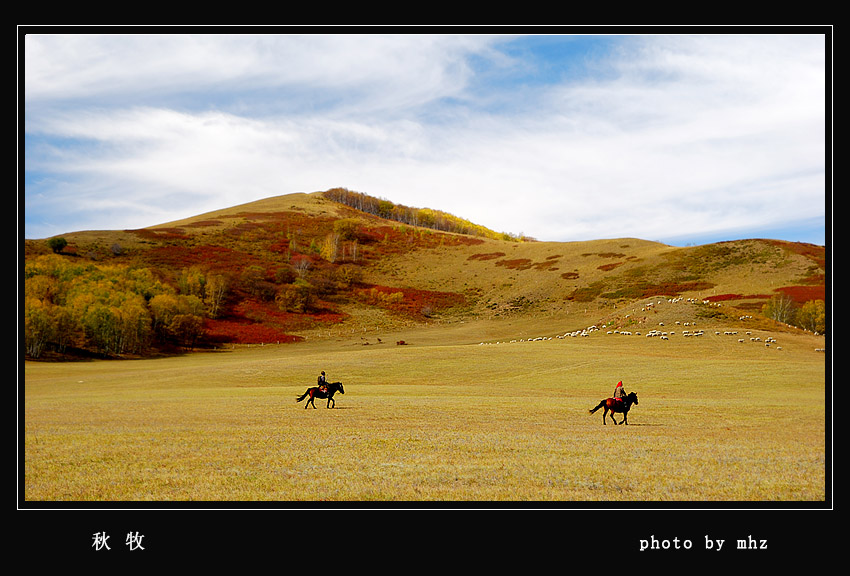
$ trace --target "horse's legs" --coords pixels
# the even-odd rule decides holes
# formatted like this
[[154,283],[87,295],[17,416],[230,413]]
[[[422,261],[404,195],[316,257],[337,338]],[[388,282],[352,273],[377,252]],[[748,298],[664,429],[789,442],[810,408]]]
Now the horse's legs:
[[[603,413],[603,424],[606,425],[607,425],[606,421],[606,417],[608,413],[608,409],[609,408],[605,407]],[[613,419],[613,414],[612,417]]]

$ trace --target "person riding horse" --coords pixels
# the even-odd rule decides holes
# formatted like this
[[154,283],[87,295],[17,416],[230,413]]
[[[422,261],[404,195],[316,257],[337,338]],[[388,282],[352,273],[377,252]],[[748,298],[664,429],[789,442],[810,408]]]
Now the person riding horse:
[[622,381],[619,381],[615,387],[613,398],[621,402],[624,402],[627,396],[627,394],[623,386]]
[[321,370],[321,373],[318,378],[317,383],[318,386],[320,390],[321,391],[326,393],[328,390],[325,372]]

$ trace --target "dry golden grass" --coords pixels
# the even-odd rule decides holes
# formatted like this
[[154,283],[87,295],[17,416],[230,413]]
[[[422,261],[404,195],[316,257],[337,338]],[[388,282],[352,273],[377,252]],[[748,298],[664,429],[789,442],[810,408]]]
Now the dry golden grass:
[[[638,299],[615,296],[583,302],[573,292],[598,285],[612,291],[636,278],[661,283],[680,269],[715,284],[712,293],[760,294],[769,287],[794,285],[807,275],[812,262],[799,256],[736,261],[718,271],[708,269],[727,261],[688,256],[700,252],[630,238],[570,243],[519,243],[488,240],[444,249],[440,245],[384,256],[364,270],[364,281],[382,285],[463,293],[469,301],[461,310],[439,312],[428,329],[378,310],[353,307],[349,321],[308,332],[306,344],[257,347],[149,360],[24,364],[24,498],[29,501],[547,501],[824,501],[826,497],[825,355],[824,339],[798,333],[777,333],[782,351],[713,333],[726,328],[699,317],[692,306],[642,312]],[[182,227],[196,235],[240,223],[244,212],[295,210],[317,216],[335,216],[340,208],[309,194],[269,199],[154,228]],[[704,337],[661,340],[595,333],[589,338],[492,344],[559,334],[601,321],[644,333],[664,322],[699,320]],[[640,397],[627,426],[602,425],[602,413],[587,414],[621,380]],[[307,409],[294,401],[323,369],[346,385],[346,394],[337,398],[337,409]],[[146,243],[131,232],[85,232],[74,235],[83,255],[92,245],[106,254],[114,243],[130,249]],[[409,229],[410,239],[431,231]],[[683,296],[699,298],[709,295],[697,291]],[[743,331],[744,321],[728,328]]]
[[[595,334],[589,338],[481,346],[472,342],[484,325],[468,325],[383,336],[385,342],[406,338],[412,345],[376,344],[364,346],[358,338],[190,355],[178,358],[61,364],[27,363],[25,370],[25,498],[29,501],[427,501],[823,501],[825,497],[825,371],[822,339],[801,335],[782,335],[783,351],[739,344],[709,333],[701,339],[662,341]],[[629,415],[630,426],[603,426],[601,413],[587,414],[621,379],[641,400]],[[318,400],[316,410],[294,402],[322,369],[346,386],[333,411]]]

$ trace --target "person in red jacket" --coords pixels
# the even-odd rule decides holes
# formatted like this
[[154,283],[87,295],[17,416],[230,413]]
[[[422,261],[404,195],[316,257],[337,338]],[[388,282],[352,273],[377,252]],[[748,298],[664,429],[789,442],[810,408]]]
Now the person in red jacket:
[[622,402],[624,402],[627,395],[623,386],[622,381],[619,381],[615,387],[613,398]]

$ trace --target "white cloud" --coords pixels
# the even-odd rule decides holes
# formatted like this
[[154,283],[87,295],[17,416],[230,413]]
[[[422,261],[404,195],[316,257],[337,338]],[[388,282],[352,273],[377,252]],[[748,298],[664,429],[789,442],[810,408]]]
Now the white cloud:
[[334,115],[364,109],[385,112],[398,107],[405,108],[460,94],[471,73],[465,62],[468,55],[487,52],[489,40],[484,36],[282,35],[232,36],[224,35],[94,35],[47,36],[31,35],[26,37],[26,97],[28,103],[85,99],[104,101],[173,97],[189,94],[207,94],[211,102],[215,94],[240,93],[250,100],[252,92],[260,91],[264,98],[279,102],[264,102],[262,107],[288,109],[296,98],[298,111],[326,102],[334,102]]
[[[509,38],[469,36],[366,36],[264,36],[248,38],[212,36],[123,37],[28,37],[27,48],[27,134],[35,139],[27,164],[67,181],[58,192],[39,186],[39,192],[79,199],[77,210],[95,213],[108,202],[116,205],[104,227],[140,227],[273,195],[343,186],[407,205],[437,207],[501,231],[522,232],[542,239],[572,240],[620,236],[670,238],[700,231],[767,227],[777,222],[824,215],[824,39],[805,36],[642,36],[625,39],[612,54],[586,64],[602,72],[515,90],[522,100],[511,104],[511,90],[497,94],[505,112],[478,108],[472,94],[487,93],[470,58],[488,61],[494,74],[518,64],[497,50]],[[126,212],[158,219],[126,225],[116,217],[125,201]]]

